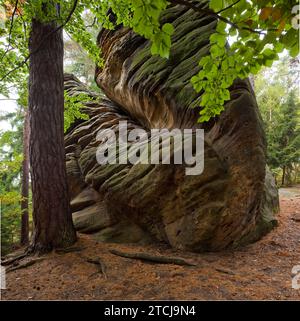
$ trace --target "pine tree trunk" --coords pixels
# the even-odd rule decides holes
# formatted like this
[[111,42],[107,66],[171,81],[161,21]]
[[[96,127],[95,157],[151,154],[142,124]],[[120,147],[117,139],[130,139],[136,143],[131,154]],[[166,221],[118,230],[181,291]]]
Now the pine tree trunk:
[[50,251],[54,248],[66,247],[72,245],[76,240],[76,234],[73,225],[70,207],[65,161],[63,116],[64,110],[63,56],[63,45],[62,30],[56,31],[56,23],[43,24],[33,19],[29,47],[31,55],[30,64],[29,97],[30,123],[31,132],[30,139],[30,159],[33,197],[33,210],[34,230],[31,250],[35,252],[43,252]]
[[21,221],[21,245],[27,245],[29,242],[29,213],[28,208],[29,186],[29,134],[30,130],[29,125],[29,114],[26,110],[24,119],[23,140],[23,152],[22,175],[22,188],[21,193],[22,197],[21,206],[21,214],[22,212]]

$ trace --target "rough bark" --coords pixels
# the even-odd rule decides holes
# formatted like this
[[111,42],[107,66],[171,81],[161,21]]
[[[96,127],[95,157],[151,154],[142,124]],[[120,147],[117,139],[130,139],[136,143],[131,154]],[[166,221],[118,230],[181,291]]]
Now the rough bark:
[[23,138],[23,152],[22,175],[22,183],[21,194],[22,198],[21,203],[21,245],[28,245],[29,241],[29,211],[28,207],[29,189],[29,139],[30,135],[29,120],[29,114],[27,109],[25,115],[24,121]]
[[[97,41],[105,60],[104,67],[96,70],[96,82],[105,94],[98,102],[93,102],[94,93],[90,93],[91,101],[85,108],[91,119],[74,125],[65,137],[69,183],[73,192],[72,196],[73,218],[78,230],[94,234],[95,238],[102,241],[129,242],[144,242],[159,241],[167,243],[174,247],[194,251],[220,250],[226,248],[239,246],[259,239],[277,224],[274,215],[278,209],[278,194],[272,177],[266,169],[266,143],[261,119],[253,90],[248,80],[236,80],[230,89],[231,98],[221,116],[205,124],[197,124],[199,110],[195,109],[200,98],[189,81],[200,69],[198,62],[209,50],[209,38],[216,26],[215,19],[178,5],[169,7],[160,19],[162,23],[172,23],[175,29],[169,60],[150,54],[150,43],[127,28],[119,26],[113,31],[102,29]],[[154,128],[205,128],[205,170],[200,176],[186,176],[184,166],[178,165],[98,165],[96,159],[96,149],[103,144],[95,139],[99,129],[111,128],[118,134],[120,121],[129,121],[129,129],[140,128],[147,130]],[[72,96],[87,89],[72,76],[66,76],[65,87]],[[204,8],[208,6],[208,1],[201,1],[198,5]]]
[[30,126],[31,130],[30,141],[30,159],[32,183],[34,232],[33,237],[32,250],[40,252],[49,251],[53,248],[68,247],[76,241],[76,234],[73,226],[70,208],[66,171],[64,147],[64,132],[63,121],[64,107],[63,62],[63,47],[62,30],[56,31],[56,23],[44,24],[33,19],[29,47],[31,55],[30,64],[29,99]]

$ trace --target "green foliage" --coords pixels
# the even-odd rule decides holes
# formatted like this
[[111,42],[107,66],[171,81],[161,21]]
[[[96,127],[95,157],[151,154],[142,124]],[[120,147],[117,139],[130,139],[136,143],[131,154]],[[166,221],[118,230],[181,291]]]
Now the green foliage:
[[[71,39],[65,39],[64,43],[65,47],[64,67],[65,73],[69,73],[74,75],[86,84],[91,90],[100,91],[96,84],[94,80],[95,64],[93,60],[89,57],[84,49],[77,43]],[[98,33],[98,27],[97,30]]]
[[76,42],[77,42],[81,45],[83,49],[85,49],[91,59],[99,66],[103,65],[103,61],[101,57],[101,52],[92,36],[88,31],[85,26],[84,20],[82,16],[84,9],[82,5],[78,10],[73,14],[70,22],[65,27],[65,28]]
[[[210,118],[220,114],[224,109],[224,103],[230,99],[229,89],[235,78],[245,79],[249,74],[256,74],[264,66],[271,67],[274,60],[278,60],[278,54],[287,48],[292,56],[296,56],[299,52],[299,42],[298,31],[292,27],[292,22],[293,16],[292,11],[294,6],[297,5],[297,1],[258,1],[252,1],[220,0],[212,0],[209,7],[215,12],[219,12],[220,17],[216,31],[210,38],[210,56],[202,58],[200,62],[202,69],[197,75],[192,78],[192,82],[196,91],[199,92],[203,91],[202,99],[200,104],[203,108],[200,112],[199,122],[208,121]],[[225,49],[229,34],[231,36],[230,41],[232,44]]]
[[123,24],[124,26],[132,28],[134,31],[152,42],[151,50],[152,54],[158,54],[165,58],[169,57],[171,45],[171,36],[175,30],[171,24],[167,23],[161,26],[160,21],[160,14],[167,8],[168,2],[167,0],[106,0],[101,1],[93,0],[91,1],[85,1],[85,8],[90,10],[96,17],[100,24],[107,29],[112,29],[116,26],[108,20],[107,12],[110,8],[117,17],[116,24]]
[[[295,22],[296,17],[295,8],[297,1],[273,0],[258,0],[254,1],[242,0],[210,0],[209,8],[201,13],[214,16],[218,19],[217,31],[210,37],[210,56],[203,57],[199,63],[202,68],[200,72],[191,79],[192,83],[196,91],[202,94],[200,104],[201,108],[199,121],[204,122],[221,113],[224,109],[224,103],[230,99],[229,89],[236,78],[244,78],[251,74],[256,74],[262,66],[271,66],[274,60],[278,60],[278,54],[286,48],[293,57],[299,53],[299,40],[297,26]],[[71,0],[56,0],[55,2],[42,0],[34,1],[19,1],[19,6],[16,14],[10,16],[1,32],[3,36],[0,45],[1,68],[0,73],[1,84],[0,93],[7,93],[6,76],[9,72],[9,83],[17,83],[22,78],[26,78],[27,69],[25,62],[28,57],[27,47],[30,30],[30,23],[32,19],[37,19],[46,23],[53,21],[64,27],[72,37],[76,41],[86,50],[91,58],[100,66],[103,62],[100,51],[84,22],[84,14],[88,13],[94,15],[96,23],[112,30],[118,23],[131,28],[137,33],[150,40],[152,44],[151,51],[153,55],[157,54],[165,58],[169,57],[174,29],[171,23],[161,25],[160,16],[170,3],[177,4],[176,0]],[[201,12],[202,8],[194,6],[189,0],[179,0],[181,4]],[[107,14],[110,8],[116,17],[116,23],[111,22]],[[7,0],[0,0],[0,5],[7,7]],[[12,12],[14,7],[14,1],[8,1]],[[16,72],[10,73],[12,66],[17,66]],[[227,45],[229,39],[232,45]]]
[[135,0],[137,1],[132,1],[133,17],[131,22],[128,26],[132,26],[134,31],[148,39],[152,41],[151,54],[158,54],[165,58],[168,58],[171,46],[171,36],[174,31],[173,25],[166,23],[161,28],[159,19],[162,11],[166,9],[168,2],[165,0],[157,0],[151,1],[139,0]]
[[[19,198],[20,194],[17,191],[4,193],[1,190],[1,233],[1,249],[2,255],[6,255],[8,253],[12,251],[14,245],[19,242],[20,229],[21,219],[21,213],[19,204],[20,200]],[[4,203],[2,200],[4,198]]]
[[0,117],[0,121],[6,121],[11,125],[11,129],[4,131],[0,131],[0,183],[1,229],[1,249],[4,254],[10,251],[13,244],[19,241],[21,212],[20,203],[21,199],[20,188],[20,175],[22,163],[22,135],[23,117],[22,113],[18,113],[12,112]]
[[295,91],[291,91],[288,95],[287,100],[280,105],[280,109],[278,113],[273,116],[276,117],[276,123],[273,121],[272,125],[268,129],[268,135],[270,143],[269,147],[270,147],[268,156],[270,164],[274,167],[292,166],[292,163],[299,162],[300,158],[300,131],[299,114],[298,114],[300,106],[299,102],[296,101],[296,96]]
[[83,93],[81,93],[75,96],[69,96],[66,90],[65,93],[65,102],[64,123],[64,131],[66,132],[74,122],[78,119],[86,120],[90,117],[82,111],[85,102],[89,102],[91,100],[90,96],[87,95]]
[[[298,83],[296,74],[299,72],[299,62],[284,58],[280,63],[275,66],[273,75],[266,71],[258,75],[256,81],[256,85],[257,97],[265,126],[266,135],[268,144],[268,153],[267,151],[268,164],[275,175],[284,172],[290,176],[299,167],[300,161],[300,102],[297,96],[298,88]],[[292,178],[288,180],[292,183]]]

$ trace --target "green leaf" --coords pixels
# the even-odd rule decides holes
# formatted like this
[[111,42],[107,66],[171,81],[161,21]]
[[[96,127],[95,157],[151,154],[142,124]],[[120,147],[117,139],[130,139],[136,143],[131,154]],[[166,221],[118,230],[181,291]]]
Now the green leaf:
[[297,56],[299,53],[299,44],[294,45],[292,48],[291,48],[289,52],[290,54],[293,58],[297,57]]
[[226,43],[227,40],[225,35],[217,33],[216,33],[214,34],[210,37],[211,44],[212,43],[217,43],[220,47],[224,47]]
[[263,54],[266,56],[272,56],[274,52],[273,51],[272,49],[268,48],[264,50]]
[[214,59],[221,56],[222,55],[222,51],[218,45],[212,45],[210,49],[210,52],[213,59]]
[[217,25],[216,31],[221,34],[225,34],[226,36],[226,32],[225,32],[227,25],[228,24],[223,21],[219,21]]
[[229,35],[233,37],[234,36],[237,34],[237,29],[233,27],[231,27],[229,31]]
[[164,32],[170,36],[174,33],[174,28],[172,24],[168,23],[167,23],[163,25],[162,30]]
[[208,115],[207,114],[200,116],[198,119],[198,123],[203,123],[209,121],[211,117],[208,113]]
[[220,11],[223,7],[223,0],[211,0],[209,4],[210,8],[216,12]]

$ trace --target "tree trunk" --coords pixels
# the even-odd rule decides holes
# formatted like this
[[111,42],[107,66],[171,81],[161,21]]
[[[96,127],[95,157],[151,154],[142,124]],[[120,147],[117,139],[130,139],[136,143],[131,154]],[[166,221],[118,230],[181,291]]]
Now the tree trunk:
[[292,165],[290,165],[286,167],[285,182],[286,186],[291,186],[292,184]]
[[54,248],[66,247],[72,245],[76,240],[76,233],[73,225],[70,206],[66,172],[64,144],[64,93],[63,70],[63,45],[62,30],[57,31],[55,23],[44,24],[33,19],[29,47],[31,55],[30,64],[29,97],[30,125],[31,130],[30,141],[30,159],[33,197],[33,210],[34,230],[31,250],[35,252],[45,252],[50,251]]
[[283,170],[282,176],[282,180],[281,185],[284,186],[285,182],[286,168],[286,166],[283,166],[282,170]]
[[24,125],[23,134],[23,152],[22,175],[22,186],[21,195],[22,193],[21,210],[22,215],[21,218],[21,245],[27,245],[29,242],[29,215],[28,208],[29,186],[29,130],[30,132],[29,123],[29,115],[28,110],[25,113]]

